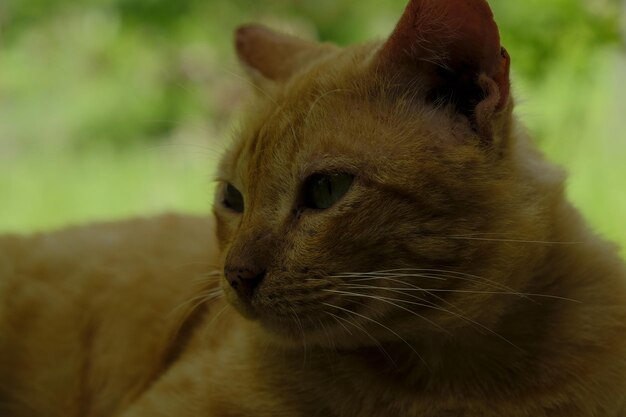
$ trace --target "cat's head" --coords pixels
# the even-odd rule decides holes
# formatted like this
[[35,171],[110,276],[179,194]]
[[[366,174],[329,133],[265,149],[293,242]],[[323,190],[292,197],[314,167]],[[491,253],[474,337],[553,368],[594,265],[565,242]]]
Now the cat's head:
[[545,239],[544,215],[539,194],[520,163],[513,132],[512,101],[509,95],[509,58],[501,43],[491,11],[485,0],[412,0],[388,41],[344,48],[292,38],[259,26],[244,26],[236,32],[237,53],[250,74],[258,94],[233,144],[220,163],[220,185],[214,209],[224,264],[223,287],[230,302],[245,316],[257,320],[272,333],[291,338],[305,337],[312,343],[352,346],[439,334],[476,326],[491,326],[510,299],[501,295],[518,291],[525,284],[514,271],[526,269],[541,249],[517,244],[516,240]]

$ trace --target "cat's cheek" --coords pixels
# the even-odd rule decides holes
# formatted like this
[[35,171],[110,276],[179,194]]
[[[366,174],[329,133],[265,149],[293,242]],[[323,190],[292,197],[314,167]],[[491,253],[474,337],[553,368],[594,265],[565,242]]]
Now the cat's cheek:
[[239,216],[235,216],[232,214],[225,213],[223,209],[219,209],[214,207],[213,211],[216,221],[216,234],[219,248],[221,252],[225,251],[235,232],[239,220]]

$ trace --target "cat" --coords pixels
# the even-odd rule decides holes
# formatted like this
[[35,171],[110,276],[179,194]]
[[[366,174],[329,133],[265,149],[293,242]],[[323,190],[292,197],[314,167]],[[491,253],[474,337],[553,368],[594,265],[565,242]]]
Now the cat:
[[257,92],[231,148],[223,155],[217,176],[220,182],[211,219],[174,215],[87,226],[31,237],[6,236],[0,239],[0,412],[1,416],[238,417],[384,416],[431,417],[626,417],[626,272],[614,246],[592,232],[564,195],[564,173],[543,158],[514,114],[509,77],[510,56],[502,46],[491,10],[485,0],[411,0],[388,40],[342,48],[295,38],[252,24],[236,31],[236,50]]

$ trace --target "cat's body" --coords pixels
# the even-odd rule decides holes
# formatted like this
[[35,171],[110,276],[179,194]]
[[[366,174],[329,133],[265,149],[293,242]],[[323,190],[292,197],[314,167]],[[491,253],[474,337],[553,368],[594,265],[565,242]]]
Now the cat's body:
[[200,289],[193,280],[202,277],[210,261],[211,225],[207,220],[166,216],[157,219],[97,225],[29,238],[10,237],[0,238],[0,298],[0,416],[23,415],[62,416],[110,415],[151,384],[161,372],[174,345],[174,336],[191,291]]
[[563,195],[563,174],[541,158],[512,114],[513,102],[509,96],[508,55],[502,50],[489,10],[483,0],[413,0],[389,41],[341,49],[283,36],[258,27],[242,27],[237,36],[238,51],[262,91],[232,149],[224,156],[218,177],[223,183],[214,211],[217,222],[174,216],[90,227],[33,238],[0,238],[0,409],[2,416],[241,417],[249,416],[566,417],[626,417],[626,271],[614,247],[592,233]]
[[[564,268],[545,277],[556,294],[554,281],[568,280],[566,295],[583,302],[537,301],[495,331],[513,333],[515,344],[529,356],[513,361],[522,351],[486,334],[446,341],[415,341],[429,370],[405,344],[356,350],[307,348],[296,344],[281,350],[270,344],[261,332],[218,299],[188,318],[190,295],[210,261],[210,220],[171,217],[88,227],[31,239],[2,239],[3,265],[0,355],[2,415],[14,417],[30,416],[221,416],[473,416],[622,416],[623,358],[618,355],[624,344],[622,323],[614,323],[613,309],[625,297],[606,281],[624,279],[614,272],[618,264],[611,247],[584,233],[576,237],[588,242],[578,250],[559,245],[549,250]],[[572,286],[572,277],[598,277],[604,268],[603,280]],[[496,345],[503,350],[468,347],[469,340],[476,344]],[[189,325],[179,332],[183,317]],[[597,254],[589,259],[590,246]],[[525,305],[517,297],[510,302]],[[121,239],[126,250],[120,253]]]

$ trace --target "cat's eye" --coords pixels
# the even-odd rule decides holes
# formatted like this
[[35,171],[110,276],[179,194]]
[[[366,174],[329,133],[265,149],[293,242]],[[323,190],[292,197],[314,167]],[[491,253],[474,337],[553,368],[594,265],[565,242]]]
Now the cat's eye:
[[227,183],[224,190],[223,199],[223,205],[232,210],[238,213],[242,213],[244,210],[244,200],[242,195],[240,191],[231,184]]
[[343,173],[319,173],[311,176],[305,181],[303,189],[303,203],[307,208],[320,209],[328,209],[344,196],[349,189],[353,182],[354,178],[353,174]]

